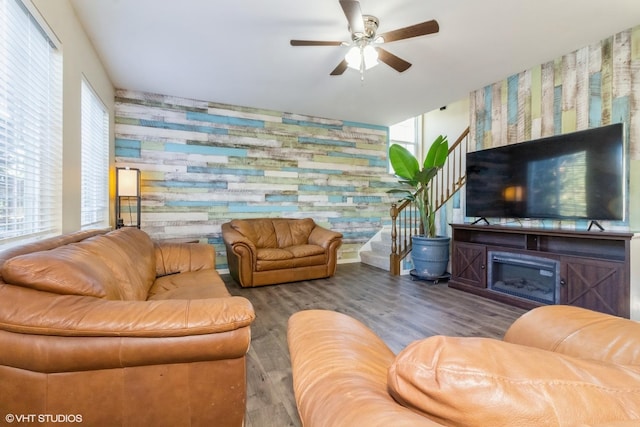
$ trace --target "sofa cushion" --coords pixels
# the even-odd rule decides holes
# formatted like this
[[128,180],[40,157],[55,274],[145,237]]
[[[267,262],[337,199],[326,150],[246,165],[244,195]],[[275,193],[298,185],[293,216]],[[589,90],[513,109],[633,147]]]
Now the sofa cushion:
[[278,248],[276,235],[272,219],[270,218],[265,218],[263,219],[235,220],[231,220],[231,227],[246,237],[258,248]]
[[291,257],[291,258],[283,260],[258,260],[255,267],[255,271],[259,272],[286,269],[294,268],[294,264],[295,258]]
[[326,266],[327,258],[325,254],[321,255],[317,255],[302,257],[297,257],[292,259],[292,267],[296,268],[301,267],[322,266]]
[[276,234],[278,247],[282,248],[300,245],[307,244],[311,233],[315,226],[315,222],[310,218],[303,219],[274,219],[273,221]]
[[625,365],[613,365],[587,359],[581,359],[535,348],[517,345],[487,338],[466,338],[435,336],[411,344],[398,355],[389,369],[388,384],[391,395],[400,403],[440,423],[459,426],[522,426],[595,424],[621,420],[637,419],[640,409],[640,370]]
[[215,249],[212,245],[200,243],[174,243],[163,241],[154,242],[156,258],[156,276],[162,276],[182,272],[203,270],[204,269],[215,269]]
[[231,296],[226,287],[223,281],[214,269],[204,269],[202,270],[185,272],[177,274],[172,274],[157,278],[149,292],[149,300],[178,299],[190,299],[225,298]]
[[291,246],[283,248],[283,249],[291,253],[294,257],[299,258],[312,256],[317,255],[325,255],[325,250],[321,246],[315,245],[304,244],[302,245]]
[[120,283],[127,300],[146,300],[149,290],[154,282],[156,275],[155,256],[155,250],[153,242],[145,232],[136,228],[126,227],[98,236],[87,239],[77,244],[89,251],[108,266],[116,280]]
[[284,249],[274,248],[264,248],[260,249],[257,249],[256,254],[258,261],[268,261],[287,260],[292,258],[295,256],[289,251]]
[[90,252],[76,244],[68,244],[54,249],[26,254],[14,257],[6,261],[3,266],[2,275],[6,282],[30,288],[59,294],[91,296],[95,297],[115,300],[125,298],[121,287],[108,266]]

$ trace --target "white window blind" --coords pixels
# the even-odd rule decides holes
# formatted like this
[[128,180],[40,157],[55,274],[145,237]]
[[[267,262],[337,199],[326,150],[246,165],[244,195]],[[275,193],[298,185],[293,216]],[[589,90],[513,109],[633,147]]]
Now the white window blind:
[[59,233],[61,229],[62,172],[61,104],[62,98],[62,64],[61,55],[36,19],[19,0],[0,0],[0,244],[15,240],[43,235]]
[[105,106],[84,79],[81,92],[82,162],[82,170],[81,219],[83,228],[91,227],[104,226],[108,225],[108,210],[109,196],[108,192],[109,154],[109,117]]

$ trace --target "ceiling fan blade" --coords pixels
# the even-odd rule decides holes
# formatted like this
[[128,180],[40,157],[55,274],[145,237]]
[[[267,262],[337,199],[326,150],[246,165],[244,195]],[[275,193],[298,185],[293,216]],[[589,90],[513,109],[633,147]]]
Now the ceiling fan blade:
[[347,68],[348,66],[347,61],[343,59],[338,65],[330,74],[331,75],[342,75]]
[[292,46],[339,46],[343,44],[343,42],[339,41],[323,41],[303,40],[290,40],[291,47]]
[[362,15],[359,2],[352,0],[339,0],[341,6],[349,24],[350,31],[353,33],[365,33],[364,22]]
[[387,51],[383,49],[378,47],[376,49],[378,53],[378,59],[393,68],[399,72],[403,72],[407,70],[412,64]]
[[439,32],[439,25],[436,20],[431,20],[425,22],[380,34],[378,35],[383,38],[385,43],[420,36],[421,36]]

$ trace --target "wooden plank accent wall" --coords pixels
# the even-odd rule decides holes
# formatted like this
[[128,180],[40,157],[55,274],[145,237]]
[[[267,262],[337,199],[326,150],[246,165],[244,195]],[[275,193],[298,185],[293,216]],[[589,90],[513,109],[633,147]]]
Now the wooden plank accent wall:
[[156,239],[183,238],[207,241],[216,247],[218,269],[227,268],[226,254],[220,235],[221,224],[235,218],[266,217],[312,218],[321,225],[343,233],[345,237],[339,256],[341,260],[357,260],[359,248],[389,222],[390,199],[386,192],[395,180],[387,171],[388,127],[305,116],[146,93],[118,90],[116,96],[115,154],[117,167],[140,167],[142,178],[142,229]]
[[624,122],[626,126],[631,158],[635,160],[640,159],[640,98],[640,25],[594,44],[517,74],[471,93],[471,131],[472,145],[478,149],[487,148],[614,123]]
[[[625,123],[625,134],[632,169],[640,160],[640,25],[570,53],[470,93],[470,127],[471,147],[478,149],[488,148],[615,123]],[[614,223],[610,227],[628,228],[626,224]],[[631,212],[632,217],[640,217],[640,212]],[[632,182],[631,193],[635,189]],[[636,193],[630,197],[639,197]],[[554,227],[559,224],[547,224]],[[564,226],[570,221],[563,221]]]

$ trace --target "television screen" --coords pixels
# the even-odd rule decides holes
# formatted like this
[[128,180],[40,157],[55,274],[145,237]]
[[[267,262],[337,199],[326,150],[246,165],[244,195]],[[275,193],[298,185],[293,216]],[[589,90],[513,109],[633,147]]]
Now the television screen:
[[619,123],[587,130],[468,153],[466,159],[466,217],[553,219],[619,220],[624,220],[626,176],[623,124]]

